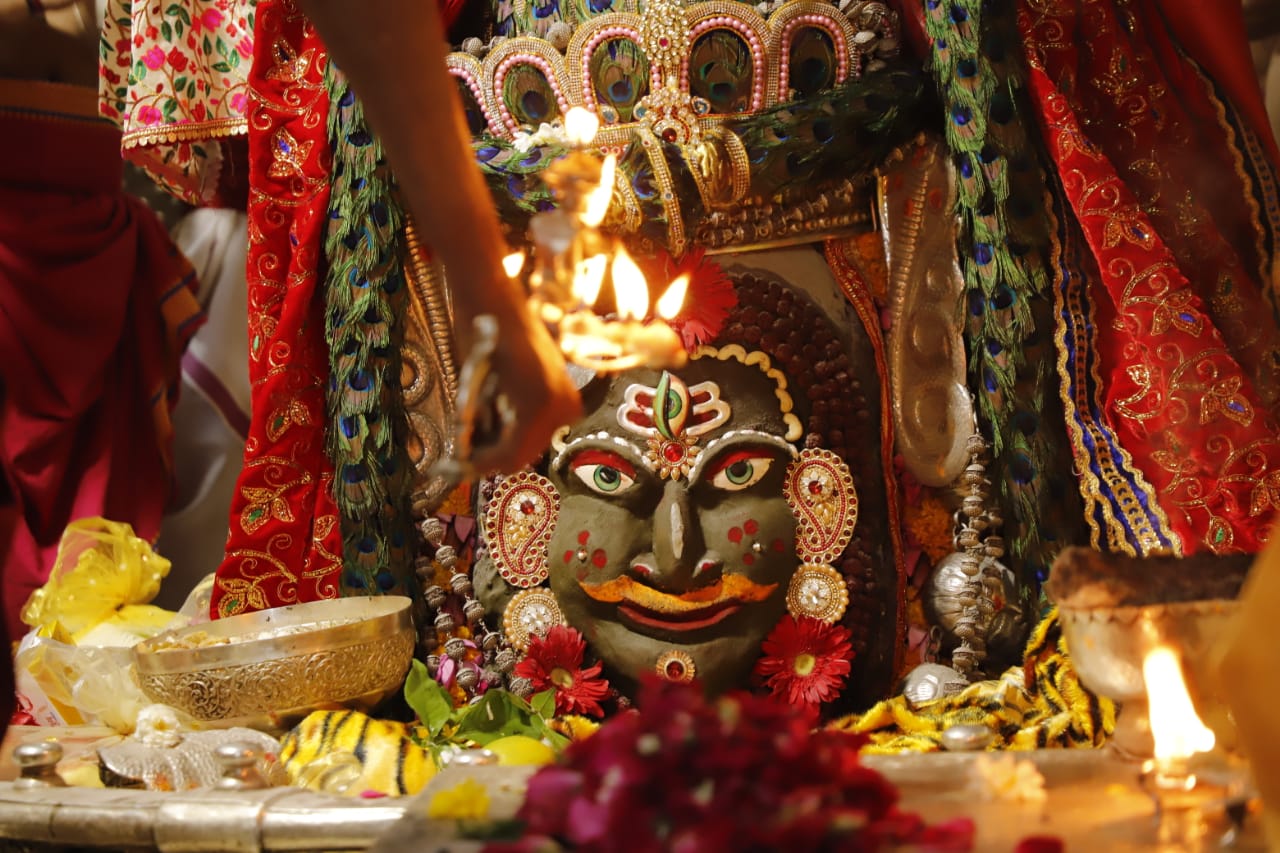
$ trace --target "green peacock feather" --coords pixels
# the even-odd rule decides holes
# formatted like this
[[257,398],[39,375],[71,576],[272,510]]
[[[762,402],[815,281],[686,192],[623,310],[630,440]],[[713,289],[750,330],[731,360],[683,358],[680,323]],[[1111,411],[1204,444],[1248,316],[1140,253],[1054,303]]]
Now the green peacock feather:
[[1013,517],[1006,529],[1015,563],[1043,578],[1057,550],[1073,538],[1078,515],[1071,514],[1064,473],[1059,471],[1061,439],[1054,433],[1062,419],[1045,417],[1056,404],[1051,358],[1052,301],[1048,297],[1049,233],[1042,200],[1044,182],[1027,128],[1033,120],[1021,114],[1022,58],[1017,39],[1014,4],[1008,0],[925,0],[927,29],[932,41],[931,65],[944,98],[947,140],[958,170],[959,255],[966,283],[971,384],[978,392],[978,412],[989,428],[1002,496]]
[[340,583],[344,594],[413,594],[414,578],[411,565],[408,460],[404,450],[407,422],[399,381],[402,322],[408,290],[404,279],[400,233],[403,223],[393,180],[376,139],[368,131],[360,104],[341,73],[330,64],[325,77],[331,99],[330,122],[333,162],[328,228],[324,246],[329,268],[325,283],[325,326],[330,355],[330,379],[327,396],[329,424],[327,448],[335,468],[335,498],[339,510],[344,554],[344,572]]

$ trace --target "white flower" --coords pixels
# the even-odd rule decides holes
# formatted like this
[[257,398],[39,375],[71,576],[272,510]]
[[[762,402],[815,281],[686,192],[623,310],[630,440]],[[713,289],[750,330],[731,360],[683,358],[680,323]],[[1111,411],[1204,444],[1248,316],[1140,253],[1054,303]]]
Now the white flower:
[[549,145],[553,144],[562,147],[570,147],[570,142],[561,122],[555,123],[542,123],[537,130],[532,133],[517,131],[513,138],[513,148],[522,153],[526,153],[534,147]]
[[995,754],[986,753],[976,756],[973,766],[975,773],[970,778],[970,786],[976,795],[986,800],[1009,800],[1017,802],[1041,802],[1047,797],[1044,778],[1031,760],[1019,759],[1008,753]]

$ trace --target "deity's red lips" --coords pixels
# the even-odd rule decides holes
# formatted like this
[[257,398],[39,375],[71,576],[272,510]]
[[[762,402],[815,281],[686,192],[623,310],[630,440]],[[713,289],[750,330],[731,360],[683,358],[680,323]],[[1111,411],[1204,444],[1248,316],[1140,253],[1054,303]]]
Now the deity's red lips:
[[646,626],[670,630],[695,630],[713,625],[734,614],[745,604],[763,601],[770,597],[777,588],[777,584],[759,584],[742,575],[729,575],[707,586],[679,594],[667,593],[624,576],[599,584],[580,583],[583,591],[596,601],[619,604],[619,611],[633,621]]

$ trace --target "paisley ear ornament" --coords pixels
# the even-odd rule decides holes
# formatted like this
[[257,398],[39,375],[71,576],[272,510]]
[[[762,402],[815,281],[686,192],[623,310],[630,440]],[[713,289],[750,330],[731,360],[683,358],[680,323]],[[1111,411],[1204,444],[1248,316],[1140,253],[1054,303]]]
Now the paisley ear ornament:
[[520,589],[527,589],[542,583],[549,575],[547,549],[558,519],[560,496],[551,481],[544,477],[530,472],[521,472],[503,480],[486,506],[482,522],[482,533],[491,558],[502,577],[510,584]]
[[790,464],[785,475],[784,496],[797,522],[796,551],[801,563],[791,580],[786,599],[788,611],[795,617],[807,616],[832,624],[841,619],[849,603],[847,584],[842,574],[830,565],[838,559],[851,540],[858,513],[858,499],[850,469],[838,455],[829,450],[812,448],[802,451]]

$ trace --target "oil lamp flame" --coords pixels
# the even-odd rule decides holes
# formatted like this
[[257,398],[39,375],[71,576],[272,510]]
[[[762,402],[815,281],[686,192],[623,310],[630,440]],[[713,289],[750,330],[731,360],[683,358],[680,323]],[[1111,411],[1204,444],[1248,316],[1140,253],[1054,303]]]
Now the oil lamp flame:
[[515,252],[505,256],[502,260],[503,267],[508,277],[513,278],[517,276],[523,268],[525,261],[525,256],[523,252]]
[[595,303],[600,291],[608,264],[608,256],[604,254],[597,254],[579,262],[575,270],[572,288],[573,295],[584,305],[589,306]]
[[602,163],[600,181],[587,197],[584,210],[581,215],[582,224],[590,228],[596,228],[604,219],[612,200],[616,173],[617,158],[615,154],[609,154]]
[[573,144],[577,146],[585,146],[590,144],[596,136],[599,126],[599,120],[595,114],[582,107],[574,107],[567,112],[564,121],[564,127],[567,138]]
[[625,250],[619,247],[613,261],[612,275],[616,304],[619,315],[624,319],[643,319],[648,312],[649,302],[648,288],[643,273]]
[[1143,672],[1149,699],[1149,718],[1155,746],[1154,751],[1157,766],[1185,760],[1198,753],[1211,751],[1216,743],[1214,733],[1204,725],[1195,711],[1182,676],[1179,658],[1173,650],[1161,645],[1148,653],[1143,664]]
[[671,283],[666,291],[659,299],[656,305],[656,309],[658,316],[665,320],[671,320],[678,315],[684,304],[690,277],[686,274],[680,276]]

